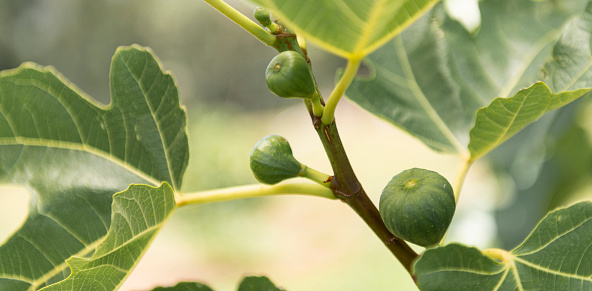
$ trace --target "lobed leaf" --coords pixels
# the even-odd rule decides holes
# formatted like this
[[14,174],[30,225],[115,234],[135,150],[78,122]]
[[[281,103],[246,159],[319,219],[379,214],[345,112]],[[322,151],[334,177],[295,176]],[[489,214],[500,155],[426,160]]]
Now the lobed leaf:
[[345,58],[361,58],[378,48],[398,34],[420,16],[439,1],[437,0],[300,0],[251,0],[257,4],[269,8],[280,21],[328,51]]
[[549,213],[538,225],[522,244],[510,252],[500,251],[502,255],[491,258],[475,248],[454,244],[426,250],[414,264],[413,271],[421,290],[566,290],[592,290],[592,254],[591,250],[592,240],[592,201],[585,201]]
[[[520,89],[527,87],[540,80],[541,71],[550,56],[557,57],[561,50],[555,47],[562,31],[569,34],[575,27],[566,26],[574,12],[564,9],[564,2],[519,0],[487,0],[479,2],[482,19],[479,29],[470,33],[459,23],[448,16],[440,5],[433,9],[431,13],[423,17],[386,45],[367,57],[364,61],[370,71],[370,75],[358,77],[345,93],[349,98],[373,114],[390,122],[408,132],[436,151],[460,154],[468,154],[469,132],[474,124],[477,110],[489,104],[494,98],[511,96]],[[571,63],[547,69],[546,78],[553,78],[566,71],[573,70]],[[572,74],[563,78],[565,82],[572,82],[578,75]],[[572,87],[563,87],[557,93],[578,88]],[[568,2],[584,6],[581,0],[572,0]],[[584,15],[589,18],[589,11]]]
[[145,185],[131,185],[128,189],[113,196],[111,225],[105,239],[90,258],[78,257],[72,257],[66,261],[73,271],[67,279],[42,289],[47,291],[54,290],[115,290],[120,286],[144,253],[155,236],[176,206],[173,190],[169,184],[165,182],[158,188]]
[[175,82],[170,75],[164,72],[150,50],[136,46],[118,48],[111,65],[111,84],[112,104],[106,107],[96,104],[51,68],[28,63],[16,69],[0,72],[0,183],[18,184],[27,188],[31,194],[28,217],[22,226],[0,246],[0,290],[35,290],[62,280],[71,273],[66,261],[71,256],[89,257],[104,239],[111,223],[111,206],[114,193],[124,190],[132,183],[158,185],[165,181],[179,189],[188,159],[188,145],[185,126],[185,112],[180,106]]

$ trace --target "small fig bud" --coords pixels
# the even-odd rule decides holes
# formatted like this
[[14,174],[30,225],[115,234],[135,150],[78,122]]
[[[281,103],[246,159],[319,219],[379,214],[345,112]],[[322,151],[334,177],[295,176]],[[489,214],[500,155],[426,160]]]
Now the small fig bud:
[[312,73],[310,67],[302,55],[294,51],[284,51],[274,57],[266,69],[266,82],[267,86],[271,92],[281,97],[288,98],[292,97],[307,98],[311,98],[316,91]]
[[302,164],[296,160],[293,156],[291,148],[287,140],[281,136],[273,135],[262,138],[255,146],[250,157],[250,167],[255,177],[259,182],[272,185],[291,178],[297,177],[303,168]]
[[265,27],[269,26],[272,22],[270,16],[270,12],[268,9],[261,7],[257,7],[254,11],[254,16],[255,18],[261,25]]
[[453,217],[456,205],[453,190],[447,179],[435,172],[423,169],[413,168],[402,172],[392,178],[383,191],[380,199],[379,210],[386,227],[395,235],[414,244],[426,247],[439,243],[444,236]]

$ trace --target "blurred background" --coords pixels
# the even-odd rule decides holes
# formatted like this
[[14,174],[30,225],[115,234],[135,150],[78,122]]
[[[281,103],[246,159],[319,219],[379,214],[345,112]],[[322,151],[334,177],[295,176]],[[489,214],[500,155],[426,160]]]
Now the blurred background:
[[[111,58],[118,46],[136,43],[151,47],[178,83],[182,103],[188,110],[191,159],[184,179],[183,192],[189,193],[201,190],[256,183],[249,170],[248,161],[253,145],[268,133],[282,135],[290,141],[296,158],[314,168],[331,174],[330,167],[301,100],[278,99],[265,88],[264,70],[276,51],[263,45],[201,0],[104,0],[86,1],[0,0],[0,70],[14,68],[26,61],[53,66],[83,91],[102,103],[109,104],[109,68]],[[267,275],[277,284],[291,290],[393,290],[416,290],[409,276],[388,251],[355,214],[343,203],[310,197],[285,196],[189,206],[175,211],[121,290],[148,290],[156,286],[174,285],[177,281],[200,281],[218,290],[233,290],[243,275]],[[542,120],[472,167],[466,181],[448,239],[484,248],[489,247],[514,248],[548,210],[590,196],[592,156],[589,151],[592,108],[586,98]],[[373,201],[377,202],[383,187],[396,174],[407,168],[419,167],[438,171],[452,182],[459,164],[458,158],[435,153],[405,133],[344,100],[338,107],[336,116],[344,144],[357,174]],[[14,187],[0,187],[0,240],[7,238],[26,217],[28,194]],[[331,92],[336,70],[345,65],[343,60],[325,53],[312,45],[309,49],[315,75],[325,96]],[[474,0],[450,0],[446,4],[469,28],[478,26],[479,17]],[[250,17],[254,6],[248,2],[228,0],[230,4]]]

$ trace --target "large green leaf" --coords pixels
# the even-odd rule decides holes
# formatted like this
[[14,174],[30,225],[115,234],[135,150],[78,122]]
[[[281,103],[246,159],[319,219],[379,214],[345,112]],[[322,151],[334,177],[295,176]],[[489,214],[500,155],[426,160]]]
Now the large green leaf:
[[105,239],[90,258],[73,257],[66,261],[73,272],[67,279],[42,289],[47,291],[54,290],[115,290],[120,286],[146,250],[148,246],[176,206],[173,189],[165,181],[159,188],[143,185],[131,185],[128,189],[113,196],[111,224],[109,231]]
[[497,98],[488,106],[479,110],[476,116],[476,123],[474,127],[470,132],[470,141],[469,148],[471,155],[471,159],[475,160],[484,155],[508,139],[531,123],[539,119],[543,114],[561,107],[588,93],[592,89],[582,89],[573,91],[569,91],[559,94],[553,94],[547,86],[543,83],[535,83],[534,85],[517,93],[516,95],[510,98]]
[[543,72],[543,76],[545,81],[553,92],[559,92],[567,90],[573,90],[592,87],[592,49],[591,45],[592,39],[592,1],[589,1],[584,13],[569,22],[563,32],[554,48],[553,57],[545,66]]
[[[476,111],[490,103],[495,97],[507,97],[539,80],[541,69],[550,56],[557,56],[563,51],[554,47],[564,26],[572,13],[562,8],[565,2],[585,4],[580,1],[485,0],[480,2],[482,21],[480,28],[475,33],[468,32],[462,25],[445,14],[443,7],[439,6],[380,49],[368,56],[364,61],[370,70],[370,76],[357,78],[346,92],[348,97],[370,112],[389,121],[407,131],[435,150],[445,152],[466,154],[469,141],[469,132],[473,125]],[[547,70],[550,79],[561,71],[571,70],[573,66],[564,66],[555,71]],[[567,26],[566,32],[574,28]]]
[[523,90],[511,98],[497,98],[488,107],[478,110],[474,127],[470,133],[470,141],[469,148],[472,159],[477,159],[502,143],[527,125],[537,120],[544,114],[565,105],[588,92],[592,86],[592,53],[590,45],[592,26],[592,2],[589,3],[584,14],[570,21],[554,47],[553,59],[544,66],[544,72],[546,79],[555,92],[563,92],[559,94],[553,94],[545,84],[536,84],[529,88]]
[[276,17],[300,34],[310,39],[328,51],[346,58],[360,58],[370,53],[398,34],[420,16],[439,1],[437,0],[305,0],[251,0],[257,4],[271,9]]
[[123,190],[133,183],[159,185],[165,180],[179,190],[188,158],[188,146],[185,125],[185,111],[180,107],[175,83],[169,74],[164,73],[150,50],[136,46],[118,49],[111,63],[111,82],[112,104],[106,107],[94,103],[53,69],[28,63],[16,69],[0,72],[0,182],[23,185],[31,194],[28,217],[24,223],[0,248],[0,290],[33,290],[62,280],[70,274],[66,260],[72,256],[86,257],[92,254],[105,237],[111,222],[111,206],[113,194]]
[[412,267],[421,290],[472,290],[476,291],[487,290],[592,290],[592,253],[590,248],[592,244],[592,202],[586,201],[549,213],[539,224],[522,244],[510,252],[499,250],[482,252],[475,248],[454,244],[426,250]]

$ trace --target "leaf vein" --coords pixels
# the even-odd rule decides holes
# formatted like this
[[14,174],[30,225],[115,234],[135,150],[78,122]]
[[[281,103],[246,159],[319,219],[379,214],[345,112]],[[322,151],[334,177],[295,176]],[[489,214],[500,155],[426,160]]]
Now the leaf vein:
[[521,263],[534,269],[540,270],[549,273],[559,276],[576,279],[579,280],[590,282],[592,282],[592,278],[579,275],[575,274],[571,274],[551,269],[538,265],[535,264],[524,259],[517,257],[515,257],[515,261],[517,261]]
[[584,220],[580,223],[568,229],[562,233],[557,233],[557,237],[550,240],[546,243],[543,246],[542,241],[540,247],[529,252],[522,253],[518,254],[516,254],[517,258],[519,255],[520,257],[536,253],[536,252],[540,251],[548,246],[557,240],[580,227],[586,223],[591,221],[592,217],[588,217],[588,218]]
[[401,39],[397,39],[396,47],[400,62],[406,75],[409,79],[408,86],[413,93],[422,108],[423,108],[434,124],[441,132],[444,136],[456,149],[460,153],[465,153],[465,149],[456,138],[447,125],[441,118],[439,114],[432,106],[430,102],[417,84],[414,74],[408,59],[407,54]]
[[93,259],[97,259],[107,257],[107,256],[116,252],[135,241],[137,239],[145,234],[147,234],[154,230],[158,230],[161,226],[164,223],[162,222],[159,223],[151,226],[140,232],[136,234],[134,234],[133,238],[129,239],[115,247],[111,250],[108,252],[100,254],[100,256],[94,257],[93,258]]
[[497,285],[495,287],[494,285],[494,290],[499,290],[499,289],[507,277],[511,268],[510,269],[507,265],[504,269],[504,273],[500,279]]
[[133,173],[139,177],[155,186],[161,184],[153,178],[140,171],[124,160],[122,160],[112,155],[106,155],[105,152],[84,144],[61,142],[53,140],[47,140],[36,138],[30,138],[16,137],[14,138],[0,138],[0,146],[5,145],[15,145],[36,146],[40,146],[61,149],[76,150],[92,154],[110,161]]
[[[122,60],[123,63],[130,75],[138,84],[138,86],[142,92],[143,96],[150,111],[154,122],[158,130],[158,135],[159,133],[161,143],[163,148],[168,170],[168,176],[173,185],[172,185],[174,189],[178,189],[177,181],[172,177],[172,167],[169,155],[168,148],[165,142],[166,140],[163,135],[163,131],[161,125],[159,121],[155,115],[155,111],[152,105],[148,99],[147,93],[145,91],[138,78],[132,73],[130,68],[126,60]],[[142,71],[142,75],[146,69],[145,67]]]

